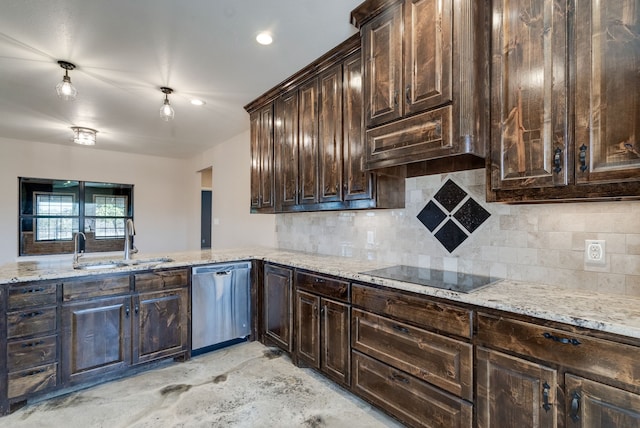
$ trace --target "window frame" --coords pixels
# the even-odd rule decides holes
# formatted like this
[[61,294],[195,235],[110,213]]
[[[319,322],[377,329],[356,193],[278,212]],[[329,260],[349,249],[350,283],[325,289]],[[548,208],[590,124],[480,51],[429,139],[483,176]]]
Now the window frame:
[[[128,219],[134,220],[134,184],[128,184],[72,180],[48,179],[29,177],[18,177],[19,206],[18,211],[18,246],[17,250],[19,256],[32,256],[74,253],[74,242],[73,238],[77,232],[83,232],[88,239],[79,239],[79,249],[88,252],[99,252],[122,251],[124,244],[124,232],[119,236],[96,236],[95,230],[96,220],[122,219],[123,226]],[[39,215],[37,211],[37,195],[70,195],[74,197],[71,214],[59,215]],[[45,219],[70,219],[72,223],[71,228],[71,238],[65,237],[61,239],[36,239],[38,221]],[[96,198],[100,196],[118,198],[124,198],[124,215],[104,216],[96,215]],[[64,187],[68,185],[68,192]],[[133,237],[130,244],[133,245]]]

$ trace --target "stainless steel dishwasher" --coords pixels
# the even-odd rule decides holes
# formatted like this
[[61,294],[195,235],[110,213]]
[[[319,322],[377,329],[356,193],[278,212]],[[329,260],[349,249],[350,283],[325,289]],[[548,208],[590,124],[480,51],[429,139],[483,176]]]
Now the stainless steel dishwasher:
[[192,273],[192,356],[245,340],[251,334],[250,281],[251,262],[233,262],[194,267]]

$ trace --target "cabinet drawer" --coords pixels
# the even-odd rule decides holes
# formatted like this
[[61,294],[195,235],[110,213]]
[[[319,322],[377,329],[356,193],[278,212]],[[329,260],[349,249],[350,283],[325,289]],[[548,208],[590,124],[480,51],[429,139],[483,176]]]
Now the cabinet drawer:
[[9,371],[15,371],[51,363],[56,361],[57,347],[57,335],[42,337],[33,339],[9,342],[7,346],[7,367]]
[[65,281],[63,287],[63,300],[68,301],[96,297],[116,295],[129,293],[130,289],[129,278],[129,274],[124,275],[112,276],[99,276],[70,281]]
[[46,390],[56,386],[57,382],[57,363],[47,365],[8,374],[8,398],[13,398],[32,393]]
[[607,340],[590,337],[558,329],[550,328],[522,321],[503,318],[485,314],[478,314],[478,328],[477,337],[483,345],[570,368],[598,375],[624,383],[637,390],[640,383],[640,361],[637,357],[640,353],[640,348]]
[[56,305],[57,283],[43,282],[44,283],[33,282],[31,283],[23,284],[10,287],[8,291],[8,310],[12,311],[29,307],[39,306]]
[[472,311],[441,303],[434,302],[422,297],[401,292],[375,288],[353,283],[351,292],[353,305],[361,307],[369,311],[385,315],[422,326],[428,329],[436,330],[466,338],[471,338],[472,332]]
[[166,289],[184,287],[188,285],[189,274],[188,269],[183,269],[179,270],[175,270],[151,272],[138,274],[134,275],[135,290],[138,292],[149,291],[160,291]]
[[451,155],[454,148],[452,144],[451,128],[452,107],[448,106],[374,128],[366,131],[367,148],[366,169],[383,168],[443,157]]
[[418,379],[367,356],[354,351],[352,355],[353,368],[352,389],[358,394],[389,412],[411,427],[440,427],[444,428],[459,427],[472,427],[473,408],[472,404],[441,391]]
[[55,331],[57,326],[57,311],[55,307],[39,308],[17,312],[12,312],[7,314],[7,337],[8,339],[46,333]]
[[473,345],[449,338],[414,327],[355,309],[352,309],[352,348],[372,356],[388,364],[442,388],[449,392],[471,401],[473,397]]
[[348,303],[349,297],[349,282],[336,279],[326,276],[297,271],[296,270],[295,283],[297,288],[317,294],[321,296],[343,301]]

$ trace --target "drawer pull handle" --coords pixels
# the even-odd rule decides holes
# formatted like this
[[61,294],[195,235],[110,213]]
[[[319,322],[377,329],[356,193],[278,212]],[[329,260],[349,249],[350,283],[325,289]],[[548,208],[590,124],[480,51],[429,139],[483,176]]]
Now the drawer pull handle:
[[409,380],[405,377],[401,375],[395,373],[391,375],[391,379],[402,383],[409,384]]
[[549,400],[550,386],[546,381],[543,385],[543,389],[542,393],[543,399],[543,409],[547,412],[551,409],[551,405],[549,404]]
[[580,151],[579,156],[580,166],[580,170],[581,172],[585,172],[588,168],[587,163],[587,157],[586,152],[588,148],[586,145],[582,144],[579,149]]
[[26,373],[26,376],[31,376],[36,375],[42,373],[46,371],[47,370],[43,368],[43,369],[36,370]]
[[575,422],[578,422],[580,419],[579,415],[580,405],[580,401],[581,397],[578,393],[574,391],[572,395],[570,414],[571,419]]
[[43,292],[47,289],[43,288],[32,288],[28,289],[24,289],[22,290],[22,294],[33,293]]
[[317,283],[324,283],[325,281],[324,279],[320,278],[314,278],[314,282]]
[[394,329],[402,333],[409,334],[409,330],[406,328],[402,326],[398,325],[394,325],[393,328]]
[[36,342],[24,343],[20,346],[23,348],[30,348],[42,345],[46,342],[43,341],[38,341]]
[[43,312],[39,311],[33,311],[35,312],[24,313],[20,315],[23,318],[32,318],[43,314]]
[[562,337],[555,336],[547,332],[546,332],[542,334],[544,335],[542,336],[546,338],[563,344],[570,344],[576,346],[580,345],[581,343],[580,341],[574,338],[570,338]]
[[562,169],[561,162],[561,157],[562,151],[560,148],[556,148],[554,152],[554,157],[553,159],[554,167],[553,171],[556,173],[560,173]]

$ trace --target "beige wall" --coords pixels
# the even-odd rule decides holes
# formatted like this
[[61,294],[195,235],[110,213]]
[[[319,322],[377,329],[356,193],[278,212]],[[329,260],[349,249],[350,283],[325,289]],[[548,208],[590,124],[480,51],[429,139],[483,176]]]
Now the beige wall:
[[[406,209],[394,210],[285,214],[277,215],[278,247],[317,253],[374,259],[394,264],[398,263],[545,283],[570,288],[640,296],[640,202],[594,202],[523,205],[486,204],[484,194],[485,178],[483,169],[444,175],[438,175],[408,179],[406,184]],[[468,192],[491,213],[491,217],[459,247],[450,254],[415,217],[442,185],[447,178],[451,178]],[[605,239],[607,265],[601,268],[584,265],[584,239]]]
[[[199,202],[199,177],[189,169],[190,161],[103,151],[96,147],[69,146],[0,139],[0,223],[0,264],[16,260],[18,253],[18,180],[18,176],[60,179],[85,180],[134,184],[134,215],[136,227],[136,245],[142,253],[177,251],[199,248],[199,223],[195,226],[191,220],[193,211]],[[191,187],[198,191],[190,192]]]
[[[250,149],[249,130],[225,142],[220,143],[192,160],[192,171],[200,171],[211,166],[213,187],[212,189],[213,209],[212,248],[216,249],[249,246],[276,247],[275,228],[275,215],[257,214],[250,214],[249,208],[250,202]],[[200,212],[199,204],[196,209],[198,217]]]

